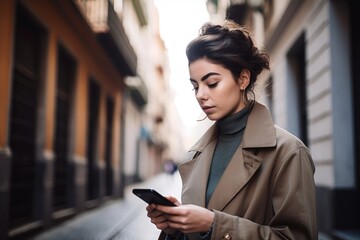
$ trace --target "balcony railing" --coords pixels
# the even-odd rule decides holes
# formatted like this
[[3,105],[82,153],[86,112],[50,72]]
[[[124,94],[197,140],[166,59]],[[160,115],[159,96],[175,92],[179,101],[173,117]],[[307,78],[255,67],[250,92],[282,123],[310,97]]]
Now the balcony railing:
[[128,75],[132,76],[136,75],[137,59],[136,55],[126,34],[122,23],[115,11],[112,3],[108,0],[74,0],[96,34],[99,41],[107,53],[119,69],[123,75]]
[[128,77],[125,79],[125,83],[128,87],[130,91],[130,95],[131,97],[137,105],[141,108],[147,103],[148,93],[147,87],[141,77],[137,76],[135,77]]

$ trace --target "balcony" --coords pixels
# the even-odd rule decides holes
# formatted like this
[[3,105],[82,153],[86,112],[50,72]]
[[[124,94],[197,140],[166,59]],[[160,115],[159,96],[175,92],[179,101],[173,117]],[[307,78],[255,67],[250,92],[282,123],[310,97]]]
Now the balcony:
[[133,77],[128,77],[125,79],[125,83],[127,86],[129,90],[130,94],[130,96],[140,109],[147,103],[148,93],[147,87],[141,77],[137,76]]
[[108,0],[74,0],[88,21],[91,27],[96,34],[98,40],[106,52],[118,68],[122,75],[134,76],[136,75],[137,61],[137,57],[126,34],[121,21],[114,10],[112,3]]
[[147,25],[148,21],[148,18],[147,13],[144,8],[145,2],[142,0],[132,0],[133,5],[137,16],[139,21],[140,25],[143,26]]

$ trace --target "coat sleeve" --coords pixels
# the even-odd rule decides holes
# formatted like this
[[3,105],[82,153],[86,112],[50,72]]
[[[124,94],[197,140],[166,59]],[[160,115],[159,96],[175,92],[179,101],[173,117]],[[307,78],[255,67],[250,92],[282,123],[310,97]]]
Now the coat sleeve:
[[273,194],[271,198],[274,215],[269,223],[265,225],[261,225],[250,220],[215,210],[215,214],[212,239],[252,240],[269,239],[280,239],[313,240],[318,239],[317,224],[316,205],[315,186],[313,176],[315,168],[307,147],[300,147],[288,155],[283,161],[277,172],[272,185],[272,192]]

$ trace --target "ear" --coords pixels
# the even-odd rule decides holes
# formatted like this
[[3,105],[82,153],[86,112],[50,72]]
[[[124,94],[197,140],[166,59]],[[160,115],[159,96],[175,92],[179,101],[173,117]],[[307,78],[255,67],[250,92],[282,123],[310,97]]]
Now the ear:
[[240,88],[241,90],[245,90],[248,86],[250,82],[250,78],[251,74],[249,70],[245,68],[240,72]]

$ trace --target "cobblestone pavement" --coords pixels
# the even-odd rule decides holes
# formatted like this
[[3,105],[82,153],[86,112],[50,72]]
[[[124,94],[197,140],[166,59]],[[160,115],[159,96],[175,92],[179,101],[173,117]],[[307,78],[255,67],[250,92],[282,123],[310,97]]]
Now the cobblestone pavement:
[[164,195],[171,195],[180,199],[181,185],[181,181],[178,172],[175,172],[173,176],[165,173],[156,176],[148,181],[127,187],[125,191],[125,197],[121,200],[112,201],[100,207],[81,214],[67,221],[62,224],[35,237],[34,240],[120,240],[150,240],[157,239],[160,232],[150,221],[146,214],[145,208],[147,204],[132,194],[131,189],[137,187],[144,187],[153,188]]

